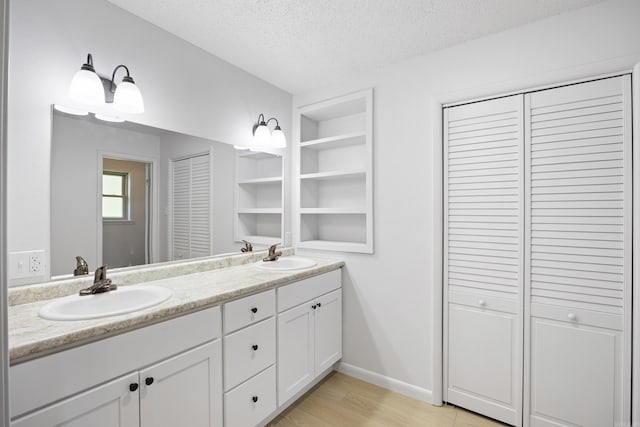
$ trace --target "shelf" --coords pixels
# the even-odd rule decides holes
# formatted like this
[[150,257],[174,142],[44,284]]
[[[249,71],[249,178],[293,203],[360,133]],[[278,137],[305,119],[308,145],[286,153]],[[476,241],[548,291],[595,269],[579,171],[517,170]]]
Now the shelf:
[[280,208],[247,208],[245,209],[238,209],[237,212],[239,214],[282,214],[282,209]]
[[303,215],[366,215],[367,211],[363,208],[300,208],[300,214]]
[[321,180],[342,179],[357,178],[362,177],[362,178],[366,177],[366,170],[340,170],[338,171],[325,172],[315,173],[311,173],[299,175],[301,180]]
[[373,119],[372,110],[372,88],[300,107],[296,109],[297,129],[293,131],[296,138],[293,145],[294,163],[294,201],[296,209],[294,215],[295,245],[302,248],[363,253],[373,253],[373,209],[372,196],[373,192],[371,174],[373,169],[372,152]]
[[372,249],[366,243],[359,243],[338,241],[322,240],[308,240],[298,242],[296,246],[300,248],[323,250],[331,250],[347,252],[362,253],[373,253]]
[[364,145],[366,142],[366,133],[363,131],[357,131],[335,136],[324,138],[305,141],[300,143],[300,148],[306,148],[316,150],[324,150],[333,149],[356,145]]
[[238,181],[239,186],[240,185],[251,184],[262,184],[281,183],[283,179],[280,175],[275,177],[256,178],[252,179],[246,179]]

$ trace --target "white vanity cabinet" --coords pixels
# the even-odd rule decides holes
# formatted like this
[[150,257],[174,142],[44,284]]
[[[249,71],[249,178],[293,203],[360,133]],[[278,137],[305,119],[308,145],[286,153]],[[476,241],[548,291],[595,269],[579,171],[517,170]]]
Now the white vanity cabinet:
[[12,427],[49,427],[53,425],[68,427],[76,426],[109,427],[173,427],[188,419],[190,427],[207,427],[220,425],[216,420],[219,416],[215,402],[209,397],[215,395],[216,379],[215,363],[220,363],[220,341],[216,340],[140,371],[127,375],[74,396],[19,419],[12,423]]
[[139,427],[139,407],[138,392],[130,392],[130,385],[138,383],[138,373],[132,373],[77,395],[32,414],[21,418],[11,423],[11,427],[48,427],[52,426],[77,427],[85,426],[100,427]]
[[341,269],[310,278],[278,289],[278,404],[283,405],[342,357],[342,306]]
[[222,427],[222,385],[221,322],[219,306],[205,310],[12,366],[10,380],[12,427],[88,426],[123,427],[173,427],[185,422],[191,427]]
[[274,289],[223,304],[225,334],[223,339],[224,357],[224,414],[225,426],[255,426],[276,410],[276,378],[275,374],[276,352],[276,328],[275,317],[276,291]]

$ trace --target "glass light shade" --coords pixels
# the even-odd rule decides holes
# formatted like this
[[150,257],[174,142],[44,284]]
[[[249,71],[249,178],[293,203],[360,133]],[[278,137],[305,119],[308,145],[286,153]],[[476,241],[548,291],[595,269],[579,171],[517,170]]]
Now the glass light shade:
[[285,148],[286,146],[286,138],[282,130],[278,127],[276,127],[276,128],[271,135],[271,137],[270,146],[274,148]]
[[98,75],[94,72],[82,69],[75,73],[70,85],[68,94],[70,98],[82,104],[95,106],[100,105],[105,103],[105,97],[102,83]]
[[270,142],[270,136],[271,138],[270,132],[266,124],[260,124],[256,129],[254,135],[254,143],[255,147],[265,147],[269,146]]
[[117,87],[114,96],[114,103],[113,101],[114,108],[122,112],[129,113],[144,113],[144,105],[142,96],[138,88],[134,83],[123,81]]

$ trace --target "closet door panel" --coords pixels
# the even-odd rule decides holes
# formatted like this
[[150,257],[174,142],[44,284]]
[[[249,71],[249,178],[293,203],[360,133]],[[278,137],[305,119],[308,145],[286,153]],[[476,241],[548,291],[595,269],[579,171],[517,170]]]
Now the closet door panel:
[[519,95],[445,109],[445,270],[445,400],[511,424],[519,425],[521,421],[522,336],[523,212],[523,96]]
[[623,425],[629,422],[630,377],[631,257],[631,186],[630,80],[628,75],[540,91],[525,95],[525,182],[527,205],[525,300],[531,316],[528,329],[530,344],[526,362],[530,387],[524,399],[532,426],[588,426]]
[[616,400],[621,399],[618,393],[620,377],[619,366],[616,359],[621,349],[621,332],[614,330],[585,326],[576,321],[563,322],[538,318],[532,318],[531,345],[532,358],[531,409],[531,426],[564,425],[590,427],[615,426],[617,419]]

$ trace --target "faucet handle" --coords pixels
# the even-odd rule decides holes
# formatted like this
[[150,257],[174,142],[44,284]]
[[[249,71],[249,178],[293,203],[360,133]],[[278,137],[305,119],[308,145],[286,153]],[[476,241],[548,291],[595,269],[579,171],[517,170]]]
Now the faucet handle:
[[74,276],[84,275],[88,275],[89,273],[88,263],[80,256],[76,256],[77,265],[75,269],[74,270]]
[[242,240],[242,241],[245,245],[242,249],[241,247],[241,252],[251,252],[253,251],[253,247],[251,243],[245,240]]

